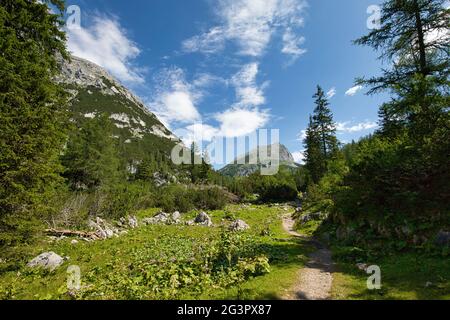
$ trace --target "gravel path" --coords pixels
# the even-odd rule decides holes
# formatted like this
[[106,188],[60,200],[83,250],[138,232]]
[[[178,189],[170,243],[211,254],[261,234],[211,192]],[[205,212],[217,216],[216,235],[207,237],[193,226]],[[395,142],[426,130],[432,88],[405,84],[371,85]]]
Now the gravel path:
[[307,239],[317,250],[309,256],[309,260],[304,268],[299,271],[297,280],[292,287],[289,293],[284,296],[284,300],[325,300],[330,299],[330,295],[333,277],[332,278],[333,264],[330,251],[324,247],[317,241],[305,237],[293,230],[294,221],[290,215],[283,218],[283,227],[290,235]]

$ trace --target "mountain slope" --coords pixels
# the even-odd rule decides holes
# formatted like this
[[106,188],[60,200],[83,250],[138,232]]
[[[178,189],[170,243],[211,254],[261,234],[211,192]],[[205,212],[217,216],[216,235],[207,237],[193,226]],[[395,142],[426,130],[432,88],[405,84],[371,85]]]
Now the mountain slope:
[[86,119],[95,117],[100,114],[107,114],[115,126],[114,131],[114,137],[118,139],[122,155],[128,163],[136,163],[143,159],[147,154],[160,152],[168,156],[173,146],[181,142],[158,119],[154,114],[149,111],[141,101],[103,69],[92,62],[76,57],[71,57],[71,62],[63,61],[61,73],[56,79],[57,83],[62,83],[70,94],[70,108],[73,114],[71,119],[78,124]]
[[[233,177],[242,176],[248,176],[260,170],[261,166],[265,166],[264,162],[261,162],[259,158],[259,146],[245,155],[236,159],[230,164],[218,171],[224,175]],[[295,163],[293,156],[285,146],[279,143],[279,155],[280,167],[285,168],[292,170],[297,168],[300,166]],[[258,159],[257,164],[249,164],[250,157],[254,158],[255,157]],[[270,154],[273,145],[267,147],[268,153]],[[246,163],[244,164],[237,164],[239,163]]]

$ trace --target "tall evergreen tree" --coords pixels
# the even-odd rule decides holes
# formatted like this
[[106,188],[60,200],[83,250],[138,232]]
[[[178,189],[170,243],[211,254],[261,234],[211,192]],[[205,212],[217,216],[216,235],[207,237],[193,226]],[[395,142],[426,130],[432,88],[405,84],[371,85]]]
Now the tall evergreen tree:
[[410,132],[417,136],[419,140],[424,136],[433,132],[436,123],[442,120],[442,115],[448,105],[450,58],[449,60],[450,44],[449,22],[450,18],[450,9],[445,7],[446,0],[388,0],[383,4],[380,28],[372,31],[367,35],[355,41],[356,44],[370,46],[381,53],[380,58],[388,62],[390,67],[383,70],[381,76],[367,79],[361,78],[356,81],[360,84],[370,86],[369,94],[387,90],[394,98],[380,108],[381,131],[386,136],[395,137],[406,127],[411,128]]
[[315,124],[318,131],[322,153],[325,159],[329,159],[338,149],[338,145],[336,135],[336,129],[335,125],[333,121],[333,116],[331,110],[328,108],[329,104],[324,92],[320,86],[318,86],[316,94],[314,95],[316,107],[314,111],[313,117],[313,121]]
[[[60,166],[58,158],[65,139],[65,98],[62,89],[52,81],[52,77],[59,71],[56,55],[66,56],[65,45],[65,36],[62,30],[63,1],[59,0],[36,1],[26,0],[1,0],[0,5],[0,244],[10,243],[22,235],[26,239],[30,235],[27,231],[26,223],[32,224],[32,217],[43,214],[49,210],[51,196],[59,179]],[[60,14],[52,14],[48,7],[49,2],[55,6],[53,12],[59,10]],[[25,231],[21,234],[18,230]]]
[[327,165],[327,161],[331,159],[336,153],[338,149],[338,144],[336,136],[336,128],[333,120],[333,116],[324,92],[320,86],[318,86],[316,94],[314,95],[316,107],[315,107],[313,115],[310,119],[306,133],[306,137],[304,142],[306,149],[306,165],[314,182],[317,183],[326,171]]
[[64,154],[62,158],[66,170],[64,174],[69,181],[73,189],[94,189],[100,187],[108,187],[117,182],[121,175],[119,170],[120,164],[115,140],[113,137],[112,124],[107,115],[102,115],[93,119],[86,119],[80,129],[76,130],[71,136]]
[[389,68],[382,70],[381,76],[368,79],[359,79],[357,83],[370,86],[369,94],[384,91],[391,93],[391,101],[383,105],[380,110],[382,129],[368,140],[359,142],[356,159],[350,166],[350,172],[345,179],[346,189],[342,191],[346,196],[340,198],[342,202],[339,206],[352,218],[358,217],[362,219],[370,216],[369,212],[382,216],[386,224],[395,225],[401,219],[412,219],[416,224],[427,225],[430,229],[442,222],[447,224],[450,207],[449,187],[450,169],[448,162],[448,153],[450,149],[449,76],[450,35],[448,31],[450,11],[444,7],[445,0],[386,0],[383,5],[380,28],[357,40],[357,44],[370,46],[381,53],[380,57],[389,64]]
[[326,162],[324,157],[322,156],[320,140],[318,132],[316,125],[313,121],[312,116],[310,116],[309,124],[306,132],[306,136],[304,141],[305,149],[305,159],[306,167],[313,181],[316,183],[319,181],[326,169]]

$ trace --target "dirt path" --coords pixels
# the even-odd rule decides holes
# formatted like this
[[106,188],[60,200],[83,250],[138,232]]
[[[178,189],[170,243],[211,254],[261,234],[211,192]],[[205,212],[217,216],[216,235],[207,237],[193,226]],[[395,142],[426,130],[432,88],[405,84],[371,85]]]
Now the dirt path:
[[332,279],[333,265],[331,257],[331,252],[320,244],[319,242],[305,237],[293,230],[294,222],[291,216],[285,216],[283,219],[283,227],[290,235],[307,239],[317,250],[309,256],[309,260],[304,268],[299,271],[298,277],[296,282],[288,293],[284,297],[285,300],[325,300],[330,299],[330,295],[332,283]]

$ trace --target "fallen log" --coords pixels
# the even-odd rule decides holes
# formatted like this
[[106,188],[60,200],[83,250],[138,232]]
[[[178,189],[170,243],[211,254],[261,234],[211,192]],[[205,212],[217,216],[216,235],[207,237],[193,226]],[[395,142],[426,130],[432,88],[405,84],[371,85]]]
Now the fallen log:
[[98,239],[99,237],[93,232],[76,231],[72,230],[64,230],[50,229],[46,229],[45,232],[51,235],[56,236],[74,236],[84,238]]

